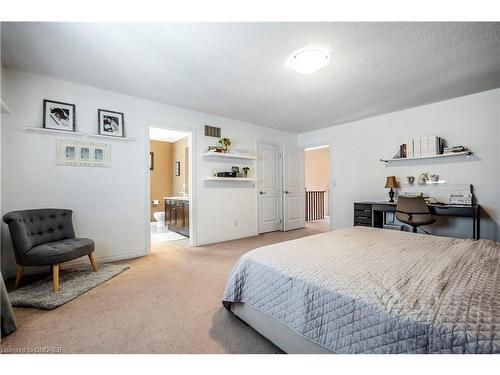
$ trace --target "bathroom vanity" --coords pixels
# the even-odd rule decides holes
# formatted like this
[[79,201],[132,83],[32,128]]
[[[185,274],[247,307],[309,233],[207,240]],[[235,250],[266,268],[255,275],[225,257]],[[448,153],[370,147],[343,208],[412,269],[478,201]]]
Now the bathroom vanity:
[[169,230],[176,232],[185,236],[189,237],[189,197],[184,197],[180,196],[178,197],[168,197],[164,198],[165,204],[165,223]]

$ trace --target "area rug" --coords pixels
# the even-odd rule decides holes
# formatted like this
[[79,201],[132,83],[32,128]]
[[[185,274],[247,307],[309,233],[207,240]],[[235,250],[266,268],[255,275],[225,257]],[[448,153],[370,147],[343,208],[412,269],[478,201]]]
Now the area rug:
[[13,307],[27,307],[46,310],[52,310],[74,299],[108,280],[129,269],[131,266],[124,264],[98,264],[98,272],[93,272],[89,266],[83,266],[60,271],[59,280],[59,290],[56,294],[53,290],[53,280],[51,276],[20,288],[9,293],[9,298]]

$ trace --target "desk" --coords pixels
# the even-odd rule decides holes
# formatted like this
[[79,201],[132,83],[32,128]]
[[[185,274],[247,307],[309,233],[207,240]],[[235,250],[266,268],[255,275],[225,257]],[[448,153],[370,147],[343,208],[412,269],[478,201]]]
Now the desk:
[[[396,212],[396,203],[392,203],[385,201],[363,201],[354,203],[354,226],[365,226],[383,228],[385,221],[385,212]],[[431,214],[435,216],[442,216],[465,217],[472,218],[472,237],[475,239],[479,239],[480,235],[480,205],[453,205],[429,204],[428,206]]]

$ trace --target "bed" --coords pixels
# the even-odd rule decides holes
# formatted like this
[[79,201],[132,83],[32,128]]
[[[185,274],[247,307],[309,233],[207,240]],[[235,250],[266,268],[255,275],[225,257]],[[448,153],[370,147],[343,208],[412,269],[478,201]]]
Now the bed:
[[495,241],[458,239],[362,227],[353,227],[258,248],[242,256],[230,273],[223,297],[223,305],[229,310],[285,351],[289,353],[500,353],[500,243]]

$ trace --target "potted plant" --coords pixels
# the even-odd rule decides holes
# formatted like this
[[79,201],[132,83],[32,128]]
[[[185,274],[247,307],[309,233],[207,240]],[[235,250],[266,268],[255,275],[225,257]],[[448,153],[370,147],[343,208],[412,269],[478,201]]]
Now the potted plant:
[[250,168],[248,167],[244,167],[242,168],[244,175],[245,178],[248,177],[248,172]]
[[220,139],[219,139],[218,143],[223,147],[223,151],[226,152],[227,152],[229,147],[231,144],[231,140],[228,138],[222,138]]

